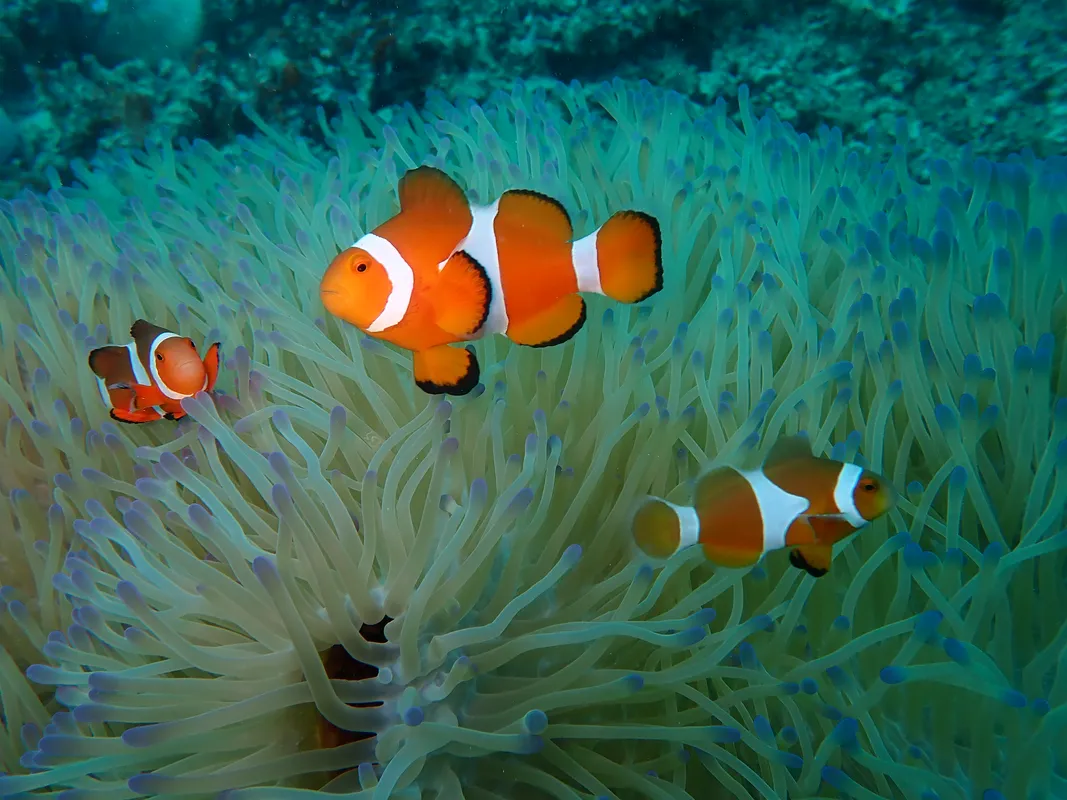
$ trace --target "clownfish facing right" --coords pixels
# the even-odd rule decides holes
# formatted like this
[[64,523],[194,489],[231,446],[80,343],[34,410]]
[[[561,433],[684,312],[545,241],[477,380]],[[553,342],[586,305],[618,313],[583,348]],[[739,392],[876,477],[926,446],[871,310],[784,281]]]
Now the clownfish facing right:
[[114,420],[129,423],[146,423],[161,419],[178,420],[186,415],[180,401],[201,391],[212,391],[217,380],[220,361],[220,342],[212,344],[203,358],[200,357],[192,340],[140,319],[132,325],[130,332],[132,341],[125,345],[110,345],[92,350],[88,357],[89,367],[97,377],[101,395]]
[[586,321],[586,305],[580,293],[600,294],[625,303],[641,302],[662,289],[661,237],[657,219],[639,211],[619,211],[594,232],[576,240],[568,212],[558,200],[530,190],[508,190],[489,206],[471,205],[461,188],[440,170],[425,166],[408,171],[399,182],[400,211],[336,256],[322,278],[320,292],[325,309],[368,334],[414,352],[415,383],[426,393],[465,395],[479,382],[480,370],[473,348],[449,346],[500,332],[518,344],[541,348],[572,339]]
[[699,478],[695,486],[693,506],[679,506],[658,498],[646,498],[633,516],[632,532],[635,543],[646,556],[665,560],[684,547],[700,544],[707,559],[721,566],[737,568],[755,564],[765,553],[790,547],[790,563],[817,578],[829,571],[833,545],[893,508],[897,493],[886,479],[857,465],[813,456],[808,438],[801,435],[778,440],[760,469],[745,471],[729,467],[718,468]]

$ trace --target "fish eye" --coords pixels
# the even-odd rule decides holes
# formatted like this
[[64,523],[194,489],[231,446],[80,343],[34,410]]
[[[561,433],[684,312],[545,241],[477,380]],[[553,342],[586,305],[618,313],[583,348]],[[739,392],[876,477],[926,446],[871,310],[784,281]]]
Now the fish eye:
[[876,491],[878,487],[876,482],[872,481],[868,481],[864,483],[863,482],[862,487],[865,492],[871,492]]
[[156,357],[157,361],[163,361],[164,357],[162,353],[161,353],[156,352]]
[[365,263],[361,263],[356,266],[356,271],[361,273],[366,271],[368,267],[369,266]]

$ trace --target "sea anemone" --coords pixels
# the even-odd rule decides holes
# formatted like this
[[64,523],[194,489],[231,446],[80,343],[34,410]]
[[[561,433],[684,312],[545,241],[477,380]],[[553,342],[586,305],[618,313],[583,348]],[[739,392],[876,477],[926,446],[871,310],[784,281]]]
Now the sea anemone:
[[[825,127],[811,140],[740,97],[740,130],[721,101],[708,109],[642,84],[593,87],[516,88],[481,105],[442,99],[373,115],[354,104],[321,129],[330,152],[268,128],[227,155],[202,142],[161,145],[76,169],[78,184],[6,203],[0,214],[0,390],[5,400],[2,607],[0,797],[63,790],[64,799],[155,797],[297,798],[318,792],[364,798],[801,797],[831,790],[856,798],[1064,797],[1067,625],[1063,624],[1067,489],[1067,294],[1067,166],[1025,154],[1001,165],[978,159],[929,163],[930,184],[913,180],[900,142],[861,156]],[[415,389],[409,357],[323,315],[316,284],[332,255],[395,212],[397,175],[423,162],[445,169],[482,202],[513,186],[539,189],[564,201],[581,236],[623,206],[654,213],[663,223],[664,290],[638,308],[592,299],[586,329],[566,346],[529,350],[497,338],[477,344],[484,386],[446,402]],[[895,511],[839,548],[829,575],[815,580],[775,553],[750,570],[714,569],[695,547],[658,566],[634,556],[627,523],[633,499],[646,492],[685,502],[694,476],[711,465],[757,460],[779,436],[804,430],[817,452],[873,465],[903,490]],[[88,349],[123,337],[138,316],[226,350],[222,392],[188,399],[183,422],[121,427],[109,420],[85,361]]]

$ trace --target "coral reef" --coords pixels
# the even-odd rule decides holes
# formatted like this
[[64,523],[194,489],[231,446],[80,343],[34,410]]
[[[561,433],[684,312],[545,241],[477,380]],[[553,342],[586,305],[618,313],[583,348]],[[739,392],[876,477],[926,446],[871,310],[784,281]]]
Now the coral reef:
[[[325,144],[316,121],[318,104],[331,116],[351,97],[377,108],[410,102],[420,106],[429,88],[481,100],[515,80],[645,78],[702,102],[735,97],[741,82],[798,129],[812,134],[821,122],[841,127],[846,141],[862,146],[869,127],[891,137],[898,116],[910,120],[912,160],[958,157],[964,144],[973,143],[976,154],[999,158],[1026,147],[1045,157],[1067,148],[1067,88],[1062,57],[1067,8],[1051,0],[958,0],[952,3],[911,3],[900,0],[745,0],[739,3],[579,0],[561,3],[538,0],[480,5],[447,0],[392,5],[345,0],[288,3],[277,0],[205,0],[200,45],[142,55],[145,61],[110,62],[105,35],[125,3],[19,1],[0,10],[0,104],[26,133],[13,161],[0,167],[0,196],[9,196],[25,183],[44,188],[50,166],[69,179],[69,162],[144,140],[185,136],[224,146],[253,127],[239,109],[247,103],[279,130]],[[149,95],[155,102],[116,115],[114,106]],[[181,8],[180,0],[152,0],[163,7]]]
[[[801,797],[833,790],[857,798],[1063,797],[1064,621],[1065,505],[1067,501],[1067,299],[1061,267],[1067,248],[1063,161],[933,161],[930,186],[917,184],[906,160],[906,123],[887,163],[846,151],[836,129],[801,136],[770,113],[758,118],[742,89],[736,127],[723,101],[704,109],[673,93],[621,83],[592,87],[515,88],[482,106],[431,97],[427,109],[374,114],[354,103],[321,130],[333,153],[327,159],[267,126],[228,155],[203,142],[122,155],[77,169],[78,186],[18,198],[0,213],[0,353],[6,457],[0,463],[4,580],[0,669],[0,796],[72,787],[71,797],[300,797],[323,787],[355,797]],[[496,339],[478,343],[485,389],[448,404],[412,389],[409,358],[322,317],[315,284],[330,255],[393,212],[397,174],[424,161],[449,171],[482,202],[510,185],[538,188],[564,200],[581,235],[625,205],[662,219],[665,289],[639,309],[593,300],[586,330],[569,345],[535,351]],[[750,570],[713,569],[692,549],[658,569],[634,559],[627,536],[629,502],[645,491],[684,501],[692,477],[709,465],[757,458],[778,435],[804,429],[818,451],[875,465],[905,491],[895,512],[839,549],[830,574],[817,581],[773,556]],[[139,315],[229,348],[224,393],[186,400],[190,419],[179,426],[118,427],[108,420],[83,361],[88,348],[113,338]]]

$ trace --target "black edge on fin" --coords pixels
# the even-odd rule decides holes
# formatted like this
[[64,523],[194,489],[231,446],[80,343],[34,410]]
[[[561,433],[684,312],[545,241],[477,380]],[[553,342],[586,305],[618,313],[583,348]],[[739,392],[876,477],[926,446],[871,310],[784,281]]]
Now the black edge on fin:
[[464,376],[456,383],[451,385],[443,385],[428,381],[420,381],[416,379],[416,386],[428,394],[438,395],[443,394],[454,396],[463,396],[469,394],[480,381],[480,367],[473,347],[468,346],[464,349],[471,355],[468,369]]
[[827,574],[827,570],[814,567],[807,563],[803,556],[798,550],[795,549],[790,551],[789,556],[790,562],[793,566],[806,572],[813,577],[818,578]]
[[488,274],[483,265],[468,252],[463,250],[455,254],[464,256],[470,264],[479,274],[484,282],[486,289],[486,301],[481,316],[477,325],[467,335],[472,335],[481,329],[485,324],[489,316],[493,293],[493,286]]
[[573,222],[570,217],[569,213],[561,201],[555,198],[537,191],[529,189],[510,189],[505,193],[533,197],[548,203],[556,207],[567,221],[573,235]]
[[655,276],[655,282],[653,288],[643,296],[636,299],[633,303],[640,303],[662,290],[663,286],[662,236],[660,225],[657,218],[645,212],[633,210],[629,210],[624,213],[643,219],[652,229],[654,240],[654,262],[656,271]]
[[109,412],[110,417],[115,421],[125,424],[132,425],[138,425],[145,424],[148,420],[141,422],[124,419],[116,415],[115,410],[111,409]]
[[587,317],[587,308],[583,298],[579,298],[581,305],[581,310],[578,318],[572,326],[561,334],[549,340],[535,344],[525,345],[534,348],[541,348],[553,346],[567,342],[577,334],[585,324]]

